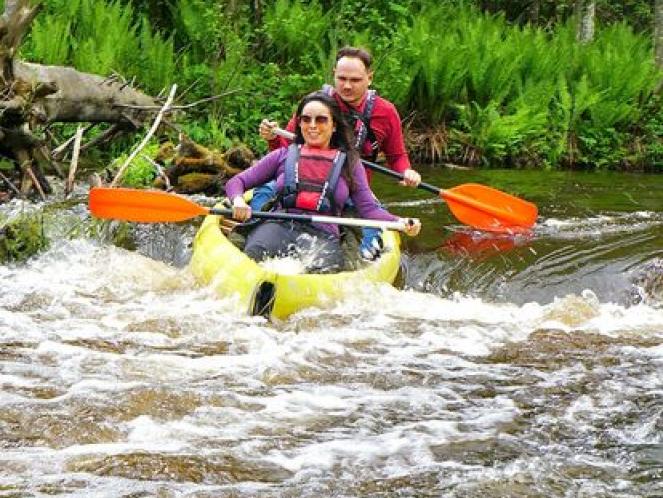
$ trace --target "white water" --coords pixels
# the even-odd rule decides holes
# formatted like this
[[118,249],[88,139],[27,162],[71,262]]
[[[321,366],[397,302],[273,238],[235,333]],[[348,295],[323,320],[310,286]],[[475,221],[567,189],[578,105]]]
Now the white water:
[[558,298],[546,305],[497,303],[458,295],[445,299],[426,293],[384,287],[363,289],[331,310],[307,310],[280,324],[238,315],[207,289],[197,287],[186,268],[178,269],[132,252],[80,239],[57,242],[54,248],[22,267],[0,266],[0,492],[39,496],[56,489],[68,496],[114,496],[143,492],[161,496],[218,496],[232,491],[245,496],[394,496],[498,496],[643,496],[663,492],[654,470],[660,461],[663,367],[663,311],[643,304],[629,307],[599,300],[592,291]]

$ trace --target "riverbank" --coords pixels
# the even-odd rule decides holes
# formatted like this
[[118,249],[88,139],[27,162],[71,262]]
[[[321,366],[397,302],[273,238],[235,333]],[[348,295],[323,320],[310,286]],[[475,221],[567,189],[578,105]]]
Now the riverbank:
[[[650,3],[626,7],[620,2],[603,2],[593,40],[581,44],[576,38],[576,22],[570,2],[557,2],[553,13],[543,8],[528,22],[510,11],[482,10],[479,3],[391,0],[329,2],[289,0],[251,5],[181,0],[170,13],[161,13],[147,2],[141,7],[98,0],[71,2],[48,0],[21,52],[24,59],[51,64],[62,64],[106,76],[116,71],[154,95],[178,82],[178,101],[185,103],[234,91],[198,109],[190,109],[180,125],[194,141],[224,151],[239,140],[260,155],[267,148],[255,130],[263,117],[286,123],[299,97],[331,81],[335,50],[344,44],[366,45],[375,55],[374,88],[397,105],[408,133],[408,148],[416,163],[449,163],[485,168],[663,171],[663,115],[659,90],[663,76],[654,63],[652,44],[653,17]],[[69,138],[73,131],[65,125],[52,127],[51,132]]]

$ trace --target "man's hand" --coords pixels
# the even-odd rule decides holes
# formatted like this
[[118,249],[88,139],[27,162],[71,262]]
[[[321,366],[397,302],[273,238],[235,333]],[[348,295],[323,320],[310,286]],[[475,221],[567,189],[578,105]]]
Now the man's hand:
[[410,168],[410,169],[405,170],[403,174],[404,178],[400,183],[403,185],[410,187],[417,187],[421,182],[421,177],[418,172]]
[[260,124],[259,129],[259,133],[262,138],[268,141],[270,141],[276,138],[276,136],[273,132],[274,128],[278,127],[278,123],[275,121],[270,121],[267,119],[263,119]]

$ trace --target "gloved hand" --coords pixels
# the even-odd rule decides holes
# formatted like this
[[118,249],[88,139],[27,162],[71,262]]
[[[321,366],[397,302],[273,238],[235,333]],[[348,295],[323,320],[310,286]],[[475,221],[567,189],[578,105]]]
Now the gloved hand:
[[378,228],[362,228],[362,238],[359,249],[361,257],[365,260],[370,261],[374,261],[381,255],[384,245],[381,236],[382,230]]

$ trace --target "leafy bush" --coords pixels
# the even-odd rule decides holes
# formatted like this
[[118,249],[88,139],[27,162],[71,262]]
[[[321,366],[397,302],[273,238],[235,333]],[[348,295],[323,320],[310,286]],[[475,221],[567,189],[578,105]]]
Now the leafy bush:
[[[656,168],[661,165],[661,102],[651,94],[663,75],[653,67],[650,35],[636,33],[627,23],[615,21],[626,13],[641,30],[651,18],[651,6],[643,0],[599,0],[597,10],[611,25],[599,26],[594,43],[577,44],[571,1],[541,1],[537,19],[534,11],[524,11],[518,2],[487,2],[448,0],[277,0],[271,2],[188,0],[45,0],[45,11],[37,17],[22,56],[50,64],[72,64],[79,69],[105,75],[115,70],[128,79],[134,77],[148,92],[155,93],[177,81],[181,90],[179,100],[194,100],[231,91],[231,95],[190,110],[183,126],[193,139],[224,149],[241,140],[260,153],[267,147],[257,134],[257,126],[264,116],[286,123],[300,97],[330,81],[335,51],[347,43],[368,48],[375,54],[375,89],[397,104],[412,133],[429,138],[412,142],[415,156],[489,165],[553,167]],[[489,4],[494,13],[480,9]],[[155,31],[155,24],[167,31]]]

